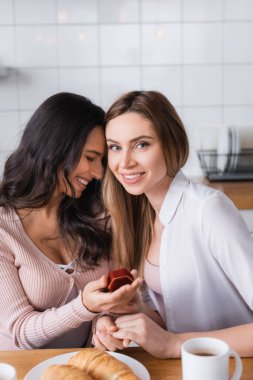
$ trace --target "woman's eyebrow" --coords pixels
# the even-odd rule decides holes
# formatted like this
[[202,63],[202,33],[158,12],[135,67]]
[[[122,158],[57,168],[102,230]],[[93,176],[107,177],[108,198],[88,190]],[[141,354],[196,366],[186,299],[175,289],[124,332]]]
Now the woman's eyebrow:
[[103,154],[102,153],[95,150],[87,150],[84,152],[88,153],[92,153],[95,154],[99,156],[103,156]]
[[[142,136],[139,136],[130,140],[130,142],[134,142],[139,140],[142,139],[150,139],[150,140],[154,139],[154,137],[145,135],[140,135]],[[109,138],[106,140],[107,142],[118,143],[117,141],[110,138]]]

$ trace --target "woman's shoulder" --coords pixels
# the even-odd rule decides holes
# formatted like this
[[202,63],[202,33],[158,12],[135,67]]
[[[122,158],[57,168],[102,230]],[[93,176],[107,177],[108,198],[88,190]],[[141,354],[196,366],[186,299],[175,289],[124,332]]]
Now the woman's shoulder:
[[197,218],[197,215],[203,216],[203,213],[211,214],[209,213],[216,214],[219,212],[229,211],[234,211],[235,207],[231,200],[222,192],[216,189],[214,189],[203,184],[190,181],[188,188],[185,190],[184,195],[182,199],[184,208],[184,210],[189,210],[190,214],[194,213]]
[[175,197],[181,198],[181,195],[183,195],[184,200],[190,203],[204,203],[210,199],[215,196],[223,196],[224,194],[218,190],[215,189],[198,182],[196,182],[189,178],[181,171],[178,172],[169,188],[167,195],[170,197],[175,193]]
[[13,207],[4,206],[0,206],[0,217],[2,218],[6,218],[8,219],[14,215],[17,215]]
[[216,226],[220,226],[221,222],[226,225],[231,227],[231,223],[233,223],[233,220],[237,220],[238,224],[241,218],[238,211],[236,207],[230,198],[221,191],[214,189],[202,184],[192,182],[190,192],[191,193],[190,198],[195,200],[190,202],[193,210],[201,216],[201,220],[208,222],[208,224]]
[[205,203],[214,198],[222,199],[226,198],[225,194],[218,190],[207,186],[201,183],[197,183],[192,181],[190,181],[188,189],[188,195],[200,203]]

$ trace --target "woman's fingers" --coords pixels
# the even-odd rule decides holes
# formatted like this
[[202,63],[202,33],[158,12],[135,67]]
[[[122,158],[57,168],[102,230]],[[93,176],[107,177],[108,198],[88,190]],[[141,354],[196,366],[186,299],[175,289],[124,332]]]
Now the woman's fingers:
[[96,325],[96,334],[94,334],[93,339],[95,346],[96,347],[102,349],[108,349],[112,351],[114,351],[118,349],[121,350],[125,347],[127,347],[126,342],[124,346],[123,341],[113,337],[112,333],[116,331],[117,331],[117,327],[116,327],[114,322],[110,316],[103,316],[97,320]]
[[142,285],[144,280],[140,277],[136,277],[138,278],[134,279],[133,283],[130,285],[133,287],[136,289],[137,289]]
[[136,269],[132,269],[131,272],[132,275],[135,280],[137,277],[137,270]]
[[131,340],[127,339],[123,339],[123,347],[126,348],[128,347],[131,342]]
[[116,306],[110,309],[111,312],[115,314],[129,314],[136,313],[138,311],[138,307],[137,304],[133,303],[131,303],[124,305],[120,305],[116,304]]
[[94,347],[95,347],[103,351],[108,350],[112,351],[121,350],[127,346],[125,346],[123,345],[123,341],[116,338],[109,334],[108,334],[101,332],[99,334],[99,332],[93,335],[93,341]]
[[120,329],[112,334],[113,336],[113,337],[126,342],[129,341],[129,342],[132,341],[136,342],[138,345],[138,332],[137,332],[133,330],[124,329]]
[[105,351],[107,348],[102,344],[100,340],[96,334],[94,334],[93,337],[93,343],[94,347],[99,349],[103,351]]
[[117,329],[115,325],[114,321],[111,316],[102,316],[98,318],[96,322],[96,331],[113,331],[113,332],[117,330]]
[[123,341],[118,339],[112,335],[104,332],[98,332],[97,334],[101,343],[111,351],[114,351],[118,349],[121,350],[124,348],[123,343]]
[[107,285],[108,280],[107,276],[103,275],[101,278],[95,281],[93,281],[89,282],[86,286],[87,289],[89,289],[89,292],[95,292],[93,291],[103,290]]
[[103,292],[103,290],[107,284],[107,276],[102,276],[99,280],[91,282],[85,286],[83,293],[83,303],[87,309],[93,312],[110,311],[122,313],[132,313],[137,311],[137,304],[134,300],[136,296],[136,293],[140,286],[143,282],[143,279],[139,277],[135,279],[131,285],[125,285],[113,292]]
[[[136,302],[130,302],[135,299],[137,291],[143,282],[142,278],[138,278],[130,285],[125,285],[118,289],[112,293],[107,294],[108,298],[109,297],[111,296],[111,300],[114,304],[116,307],[124,302],[125,306],[127,304],[136,304]],[[134,309],[132,306],[132,310]]]
[[121,314],[130,312],[128,313],[136,312],[137,310],[137,306],[135,302],[130,302],[134,299],[137,290],[143,281],[142,279],[138,278],[130,285],[129,284],[122,287],[111,293],[105,293],[101,294],[101,299],[103,298],[105,310],[106,309],[110,311],[116,312],[115,310]]
[[129,284],[123,286],[111,293],[106,293],[107,295],[110,294],[113,298],[114,299],[119,299],[122,297],[127,297],[130,299],[131,299],[135,296],[136,292],[137,289],[142,285],[143,281],[143,279],[141,278],[136,278],[132,283],[131,285]]
[[114,325],[112,326],[108,328],[107,327],[107,332],[112,334],[113,332],[117,331],[117,327]]
[[125,315],[121,317],[119,317],[115,320],[115,324],[118,328],[122,328],[128,326],[129,324],[134,325],[142,319],[144,319],[144,317],[142,313],[138,313],[138,314]]
[[127,339],[131,341],[131,340],[138,344],[141,344],[148,339],[149,331],[148,327],[149,325],[149,320],[146,316],[141,313],[137,314],[129,315],[120,317],[115,320],[115,324],[117,328],[117,331],[113,333],[113,336],[124,341]]
[[179,345],[179,341],[177,336],[165,330],[144,314],[140,313],[135,315],[129,316],[119,317],[115,322],[118,329],[117,331],[113,333],[114,338],[123,339],[123,343],[127,339],[132,341],[142,347],[148,352],[154,356],[163,358],[168,357],[168,350],[171,350],[171,347],[175,344]]

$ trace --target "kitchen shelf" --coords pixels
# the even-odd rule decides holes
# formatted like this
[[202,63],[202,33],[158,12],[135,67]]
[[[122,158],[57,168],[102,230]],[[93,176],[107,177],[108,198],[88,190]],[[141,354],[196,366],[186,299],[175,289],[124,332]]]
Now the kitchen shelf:
[[217,150],[198,150],[197,152],[201,167],[206,178],[210,181],[253,181],[253,149],[244,150],[237,154],[221,154],[217,153]]

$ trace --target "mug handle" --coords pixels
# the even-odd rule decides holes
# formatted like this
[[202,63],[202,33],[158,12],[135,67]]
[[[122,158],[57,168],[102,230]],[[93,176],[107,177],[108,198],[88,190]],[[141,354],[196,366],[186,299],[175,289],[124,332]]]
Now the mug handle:
[[234,373],[231,378],[231,380],[239,380],[242,374],[242,362],[240,356],[234,351],[230,349],[229,352],[229,356],[234,357],[235,361],[235,369]]

